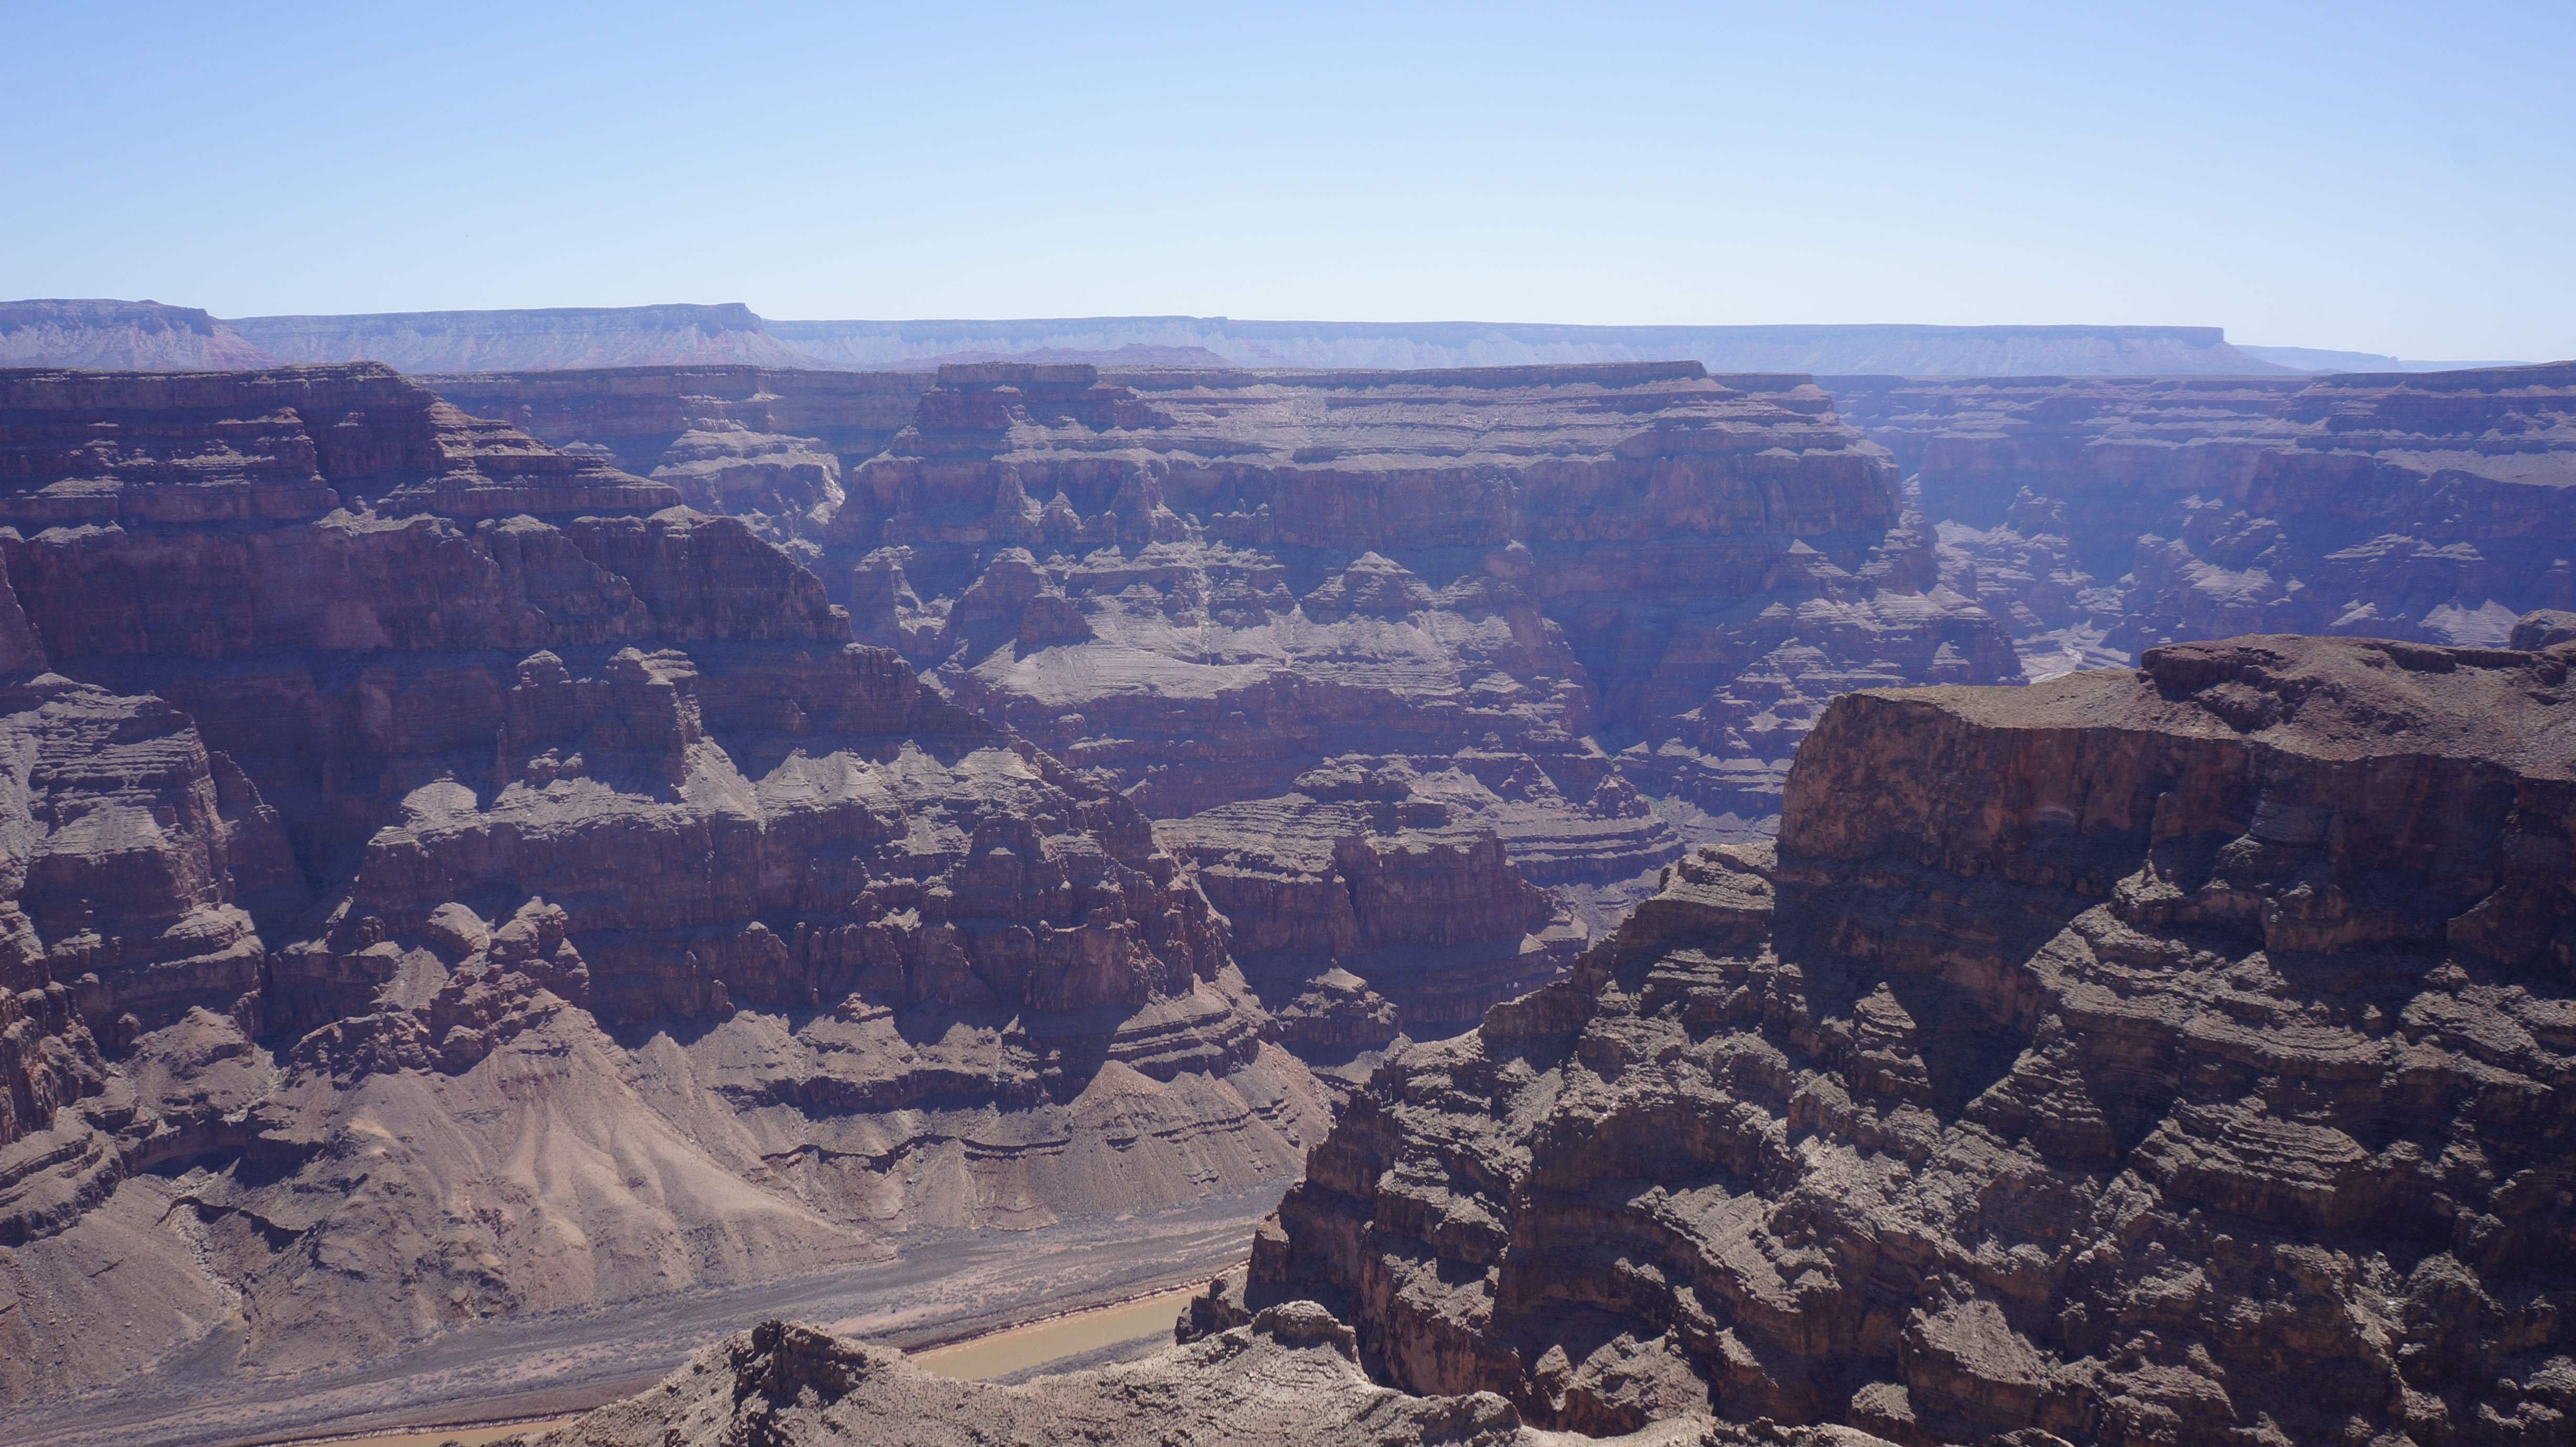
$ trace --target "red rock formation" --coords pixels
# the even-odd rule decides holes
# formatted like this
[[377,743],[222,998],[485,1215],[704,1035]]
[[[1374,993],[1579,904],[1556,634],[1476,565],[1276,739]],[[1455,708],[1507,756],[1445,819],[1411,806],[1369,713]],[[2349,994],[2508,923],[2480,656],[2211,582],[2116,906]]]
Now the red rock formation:
[[378,366],[221,375],[0,374],[0,656],[0,984],[0,1280],[0,1400],[108,1382],[177,1347],[286,1372],[353,1360],[464,1320],[786,1276],[883,1253],[886,1235],[1185,1203],[1282,1174],[1325,1107],[1315,1080],[1272,1042],[1227,951],[1224,925],[1132,804],[928,691],[898,654],[858,644],[817,580],[739,520],[672,506],[672,490],[463,413]]
[[2093,1443],[2563,1440],[2576,1416],[2576,1184],[2567,1147],[2576,1128],[2576,909],[2567,862],[2576,813],[2568,615],[2538,616],[2521,636],[2539,652],[2274,636],[2158,648],[2138,671],[2078,672],[2024,689],[1865,691],[1838,700],[1798,753],[1778,844],[1702,850],[1563,982],[1494,1010],[1476,1034],[1403,1053],[1355,1097],[1254,1254],[1250,1304],[1315,1295],[1346,1315],[1379,1378],[1415,1392],[1501,1391],[1537,1420],[1602,1432],[1685,1411],[1855,1425],[1903,1443],[2055,1438]]

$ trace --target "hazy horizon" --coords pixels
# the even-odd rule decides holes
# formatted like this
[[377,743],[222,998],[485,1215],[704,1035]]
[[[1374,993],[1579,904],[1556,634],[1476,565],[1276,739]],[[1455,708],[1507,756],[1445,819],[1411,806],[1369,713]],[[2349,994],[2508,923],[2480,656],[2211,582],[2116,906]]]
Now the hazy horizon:
[[960,17],[786,4],[735,18],[654,5],[582,16],[451,5],[430,30],[389,11],[246,17],[147,5],[105,27],[88,12],[23,7],[11,17],[10,114],[47,143],[13,148],[0,170],[22,222],[0,237],[0,290],[15,296],[151,298],[228,317],[741,301],[768,319],[1156,316],[1638,325],[2187,325],[2224,327],[2231,342],[2447,360],[2576,356],[2576,202],[2548,178],[2576,173],[2576,105],[2553,68],[2576,44],[2576,11],[2524,4],[2434,15],[2391,7],[2195,7],[2144,18],[1994,6],[1936,16],[1867,9],[1551,12],[1433,7],[1216,16],[1183,7],[1073,13],[1004,7]]

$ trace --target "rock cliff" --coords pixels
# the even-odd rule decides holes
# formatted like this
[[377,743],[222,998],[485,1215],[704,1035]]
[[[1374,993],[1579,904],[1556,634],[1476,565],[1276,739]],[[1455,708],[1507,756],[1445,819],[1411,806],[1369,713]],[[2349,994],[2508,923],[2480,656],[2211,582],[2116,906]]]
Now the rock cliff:
[[2162,646],[2138,669],[2079,672],[2019,689],[1864,690],[1837,700],[1798,752],[1777,843],[1702,849],[1564,980],[1489,1013],[1477,1033],[1403,1052],[1355,1096],[1255,1249],[1248,1303],[1316,1297],[1355,1324],[1362,1358],[1381,1381],[1418,1393],[1500,1392],[1534,1423],[1607,1432],[1682,1413],[1853,1425],[1897,1442],[2522,1443],[2566,1440],[2576,1417],[2576,999],[2569,840],[2576,823],[2576,614],[2536,614],[2499,650],[2288,636]]
[[814,577],[740,521],[679,506],[680,490],[465,414],[379,365],[229,374],[0,373],[0,1136],[0,1402],[111,1383],[158,1358],[284,1374],[363,1359],[462,1321],[776,1278],[879,1256],[916,1228],[1014,1225],[1184,1203],[1286,1174],[1324,1114],[1315,1079],[1266,1035],[1215,914],[1133,804],[927,689],[899,654],[858,643]]
[[2473,646],[2499,646],[2521,612],[2576,605],[2576,363],[2425,374],[2351,374],[2312,379],[1829,379],[1844,412],[1895,454],[1945,543],[1945,580],[2008,619],[2035,674],[2128,660],[2161,642],[2273,631],[2374,636]]
[[1799,376],[1712,378],[1693,363],[1401,373],[1098,368],[1002,362],[944,366],[934,379],[826,379],[743,373],[489,376],[440,382],[472,406],[674,482],[760,448],[837,456],[837,500],[816,487],[792,527],[750,519],[816,567],[865,640],[901,650],[962,705],[1006,725],[1158,818],[1250,943],[1245,962],[1286,1030],[1339,1070],[1366,1062],[1319,1054],[1390,1039],[1383,1002],[1415,1033],[1449,1033],[1556,968],[1688,839],[1748,836],[1766,826],[1793,744],[1833,692],[1860,684],[2010,678],[2020,666],[1990,615],[1939,584],[1929,528],[1898,513],[1889,465]]

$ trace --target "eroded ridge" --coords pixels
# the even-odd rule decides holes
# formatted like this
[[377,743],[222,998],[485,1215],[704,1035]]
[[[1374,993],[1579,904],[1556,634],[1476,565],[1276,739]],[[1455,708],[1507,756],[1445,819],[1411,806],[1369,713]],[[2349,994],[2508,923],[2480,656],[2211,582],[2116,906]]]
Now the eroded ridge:
[[0,373],[0,915],[0,1402],[131,1381],[143,1363],[219,1377],[340,1367],[479,1319],[769,1281],[885,1257],[901,1234],[1189,1204],[1286,1175],[1326,1109],[1321,1087],[1275,1040],[1228,953],[1226,928],[1135,805],[927,688],[898,653],[858,643],[814,576],[740,520],[681,507],[673,488],[464,413],[378,365],[224,374]]
[[2575,616],[2538,614],[2501,650],[2277,636],[2159,647],[2135,670],[2080,672],[2020,689],[1869,690],[1836,701],[1797,757],[1778,844],[1700,850],[1565,980],[1491,1012],[1477,1033],[1402,1053],[1356,1095],[1255,1249],[1250,1303],[1314,1296],[1355,1324],[1364,1361],[1387,1383],[1423,1393],[1501,1392],[1534,1422],[1605,1432],[1684,1412],[1850,1424],[1908,1444],[2041,1431],[2074,1443],[2563,1441],[2576,1417],[2576,1175],[2576,1001],[2569,831],[2576,800]]

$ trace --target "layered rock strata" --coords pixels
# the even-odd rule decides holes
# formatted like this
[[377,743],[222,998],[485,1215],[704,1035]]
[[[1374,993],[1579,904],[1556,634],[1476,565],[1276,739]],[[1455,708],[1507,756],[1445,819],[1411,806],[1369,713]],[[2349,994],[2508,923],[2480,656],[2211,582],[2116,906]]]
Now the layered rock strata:
[[[951,1447],[1006,1442],[1035,1447],[1265,1447],[1568,1447],[1593,1440],[1534,1430],[1497,1394],[1421,1398],[1374,1385],[1360,1372],[1351,1331],[1313,1303],[1269,1308],[1246,1324],[1138,1363],[1042,1378],[1019,1388],[963,1382],[932,1375],[893,1351],[831,1336],[808,1327],[772,1321],[707,1351],[653,1390],[590,1414],[572,1425],[519,1439],[520,1447],[725,1447],[746,1442],[778,1447]],[[1704,1420],[1672,1423],[1611,1442],[1611,1447],[1884,1447],[1858,1432],[1735,1428]]]
[[[1711,378],[1693,363],[1413,373],[1144,370],[990,363],[944,367],[928,390],[731,375],[455,378],[450,393],[569,447],[601,445],[630,467],[677,479],[684,412],[836,452],[844,500],[795,538],[867,640],[904,651],[960,703],[1025,735],[1155,816],[1262,941],[1257,984],[1300,1036],[1338,1048],[1384,1030],[1368,993],[1319,984],[1337,967],[1401,1007],[1403,1029],[1452,1031],[1556,966],[1573,944],[1555,910],[1586,926],[1611,921],[1687,839],[1748,836],[1766,826],[1794,743],[1834,691],[1870,684],[2015,676],[2011,646],[1984,609],[1941,586],[1931,530],[1899,515],[1887,461],[1834,416],[1829,399],[1798,377]],[[721,385],[723,399],[642,416],[632,398]],[[915,397],[900,428],[881,431],[890,400]],[[1522,904],[1528,884],[1557,897],[1549,910]]]
[[1399,1055],[1354,1098],[1255,1250],[1248,1306],[1313,1296],[1350,1319],[1372,1373],[1410,1392],[1498,1391],[1534,1422],[1604,1432],[1688,1412],[1856,1426],[1897,1441],[2528,1443],[2565,1440],[2576,1421],[2576,1000],[2570,832],[2576,832],[2576,614],[2533,616],[2506,650],[2283,636],[2161,646],[2136,670],[2078,672],[2021,689],[1868,690],[1839,699],[1799,751],[1777,844],[1702,849],[1565,980],[1491,1012],[1476,1033]]
[[1287,1173],[1325,1106],[1314,1078],[1274,1043],[1227,950],[1225,927],[1134,805],[925,688],[899,654],[857,643],[813,576],[737,520],[678,507],[673,489],[465,414],[379,366],[212,376],[0,372],[0,781],[0,1350],[0,1401],[107,1383],[168,1352],[281,1373],[352,1361],[476,1317],[632,1300],[718,1280],[732,1286],[882,1256],[887,1237],[925,1226],[1015,1225],[1190,1202]]
[[904,646],[969,706],[1012,723],[1165,818],[1197,817],[1227,805],[1291,798],[1318,765],[1455,784],[1404,791],[1414,808],[1438,802],[1449,821],[1492,829],[1523,876],[1546,887],[1609,888],[1666,858],[1679,840],[1767,817],[1789,749],[1828,689],[1862,678],[1997,677],[2010,657],[1989,617],[1929,582],[1917,534],[1899,526],[1885,463],[1833,418],[1828,400],[1797,378],[1713,379],[1683,365],[1441,373],[1135,373],[1104,381],[1081,368],[948,368],[912,426],[858,470],[834,536],[868,552],[851,575],[850,603],[861,632]]
[[910,419],[931,378],[921,373],[851,373],[713,365],[424,376],[421,383],[475,415],[500,419],[575,453],[597,456],[675,487],[690,507],[737,517],[823,574],[846,570],[823,566],[815,539],[844,503],[843,474],[879,451]]
[[1951,555],[1944,577],[2010,621],[2034,674],[2121,661],[2162,642],[2270,631],[2377,636],[2465,646],[2499,646],[2521,612],[2576,605],[2576,364],[2424,374],[2352,374],[2310,379],[1829,379],[1847,415],[1896,454]]

